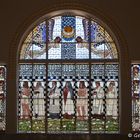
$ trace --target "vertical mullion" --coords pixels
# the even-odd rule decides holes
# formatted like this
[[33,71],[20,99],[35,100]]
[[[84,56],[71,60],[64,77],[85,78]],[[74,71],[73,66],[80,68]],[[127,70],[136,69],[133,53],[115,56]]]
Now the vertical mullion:
[[[89,133],[90,135],[92,130],[91,123],[91,115],[92,117],[91,110],[91,104],[92,106],[91,101],[91,85],[92,87],[91,82],[91,64],[92,66],[91,61],[89,61],[88,65],[89,63],[89,106],[88,104],[89,111],[89,115],[88,113],[89,117]],[[89,35],[89,43],[88,41],[89,45],[89,60],[91,60],[91,18],[87,19],[90,21],[88,21]]]
[[[63,68],[62,67],[63,65],[62,60],[63,62],[62,57],[62,42],[63,44],[62,39],[62,31],[61,34],[61,38],[60,36],[61,40],[60,44],[61,46],[61,64],[60,62],[61,68],[61,79],[60,77],[61,81],[61,97],[60,95],[61,99],[60,97],[61,101],[60,104],[61,102],[60,106],[61,112],[60,125],[60,129],[62,132],[62,120],[63,116],[62,118],[63,114],[63,104],[62,106],[63,102],[63,89],[62,76],[63,73],[62,72]],[[61,30],[62,28],[62,15],[61,17]]]
[[32,67],[32,72],[31,85],[31,92],[30,101],[31,99],[30,103],[30,107],[31,111],[30,110],[31,115],[32,115],[30,119],[31,119],[31,132],[33,129],[33,121],[32,120],[33,116],[33,112],[31,112],[33,109],[33,62],[31,63]]
[[33,29],[32,30],[32,38],[31,43],[32,49],[32,53],[31,57],[32,57],[31,59],[33,60]]
[[[21,66],[21,64],[18,64],[17,69],[18,69],[18,93],[16,100],[18,99],[18,101],[17,104],[16,104],[18,108],[17,108],[17,111],[18,111],[18,117],[16,116],[18,118],[17,125],[18,125],[18,127],[17,130],[19,134],[19,119],[21,118],[21,85],[20,85],[20,79],[19,76],[20,76],[20,66]],[[20,113],[19,113],[19,109],[20,109]],[[19,91],[20,88],[20,91]],[[20,96],[19,96],[20,93]],[[20,102],[19,102],[20,101]],[[20,103],[20,104],[19,103]]]
[[46,86],[45,89],[46,87],[46,92],[45,95],[46,93],[45,100],[46,100],[45,105],[45,132],[48,133],[48,50],[49,36],[48,37],[49,33],[49,28],[48,24],[49,26],[48,22],[50,21],[46,20],[45,24],[46,22],[46,64],[45,62],[46,70],[46,84],[45,82]]
[[46,103],[45,101],[45,132],[48,133],[48,64],[47,61],[45,65],[46,67],[46,84],[45,82],[46,88],[45,86],[46,90],[46,92],[45,95],[46,93],[45,99]]
[[[105,116],[104,117],[104,134],[106,131],[106,123],[107,119],[106,121],[107,116],[106,118],[107,110],[107,104],[106,99],[107,89],[105,89],[106,85],[106,63],[104,62],[103,66],[104,64],[104,86],[103,84],[104,88],[103,86],[104,91],[103,104],[103,111]],[[104,113],[104,111],[105,111],[105,112]]]
[[[33,82],[32,84],[33,78],[33,61],[31,63],[32,71],[31,80],[31,82],[29,78],[29,81],[31,85],[30,90],[31,88],[30,96],[29,100],[30,99],[29,101],[30,105],[30,111],[31,115],[32,115],[30,118],[31,126],[31,133],[32,131],[32,123],[33,125],[32,121],[33,113],[34,112],[31,112],[32,111],[33,103],[33,97],[32,99],[33,95]],[[31,43],[32,51],[31,56],[31,60],[33,60],[33,30],[35,28],[32,28],[32,34]]]
[[62,131],[62,120],[63,116],[62,118],[63,112],[63,108],[62,104],[63,96],[63,88],[62,90],[63,86],[62,79],[62,73],[63,75],[62,70],[62,65],[63,67],[62,62],[62,60],[60,64],[61,66],[61,79],[60,77],[61,81],[60,84],[61,82],[60,86],[61,84],[61,89],[60,94],[61,92],[60,100],[61,100],[60,104],[60,108],[61,112],[60,110],[61,113],[60,118],[61,116],[60,121],[60,131]]
[[[117,114],[118,118],[117,116],[118,122],[118,133],[120,129],[120,105],[119,107],[120,103],[120,93],[119,95],[120,89],[120,84],[119,80],[120,76],[119,78],[120,73],[119,68],[119,64],[117,64],[118,66],[118,77],[117,75],[118,81],[118,86],[117,95],[118,93],[117,98],[117,107],[118,111],[117,109]],[[132,113],[131,112],[131,114],[132,114]]]
[[[106,100],[105,99],[106,99],[106,92],[108,91],[105,88],[106,87],[106,79],[105,78],[106,78],[106,61],[104,61],[103,65],[104,65],[104,75],[103,76],[104,77],[104,84],[103,85],[104,87],[103,87],[103,90],[104,90],[104,97],[103,97],[103,110],[105,110],[105,114],[104,114],[105,116],[104,116],[104,134],[106,132],[106,112],[107,110],[106,110]],[[103,37],[105,39],[105,28],[103,28]],[[105,44],[104,44],[104,58],[103,58],[105,60]],[[104,111],[103,112],[104,112]]]
[[[77,128],[76,130],[77,118],[77,103],[76,105],[77,101],[76,94],[77,93],[76,89],[77,91],[76,86],[77,83],[76,78],[76,73],[77,75],[76,70],[77,63],[72,64],[75,66],[75,73],[73,74],[75,74],[74,78],[75,76],[75,81],[74,85],[75,89],[74,92],[75,90],[74,97],[74,103],[73,101],[74,105],[74,111],[75,115],[74,118],[75,116],[74,121],[74,128],[76,133]],[[77,20],[75,15],[75,31],[77,30],[76,26],[77,28],[76,23]],[[77,44],[75,41],[75,48],[76,48]],[[76,37],[76,31],[75,33],[75,39]],[[77,57],[76,55],[75,59]],[[75,52],[75,54],[76,54],[76,53]],[[76,50],[76,49],[75,49],[75,50]]]
[[[77,85],[76,81],[77,83],[76,79],[74,84],[75,86],[75,97],[74,104],[75,110],[74,108],[75,117],[74,115],[75,118],[74,123],[75,131],[76,133],[76,129],[77,117],[77,103],[76,105],[77,101],[76,98],[77,100],[76,96],[76,92],[77,94],[76,89],[76,83]],[[77,67],[76,63],[74,63],[75,67],[75,78],[77,73],[76,72],[76,65]]]

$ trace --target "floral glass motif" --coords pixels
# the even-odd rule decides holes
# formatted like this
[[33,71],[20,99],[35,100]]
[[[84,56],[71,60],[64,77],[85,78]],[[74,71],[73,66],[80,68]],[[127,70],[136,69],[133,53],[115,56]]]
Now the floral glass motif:
[[119,92],[119,76],[118,54],[116,45],[110,34],[106,30],[106,29],[93,19],[80,16],[70,15],[63,15],[61,16],[57,16],[50,19],[46,19],[42,22],[34,27],[23,42],[20,53],[19,68],[19,81],[18,104],[18,132],[23,133],[96,133],[100,132],[105,133],[112,132],[110,133],[119,132],[119,114],[118,110]]
[[6,67],[4,65],[0,65],[0,131],[5,131],[6,121],[6,117],[5,119],[6,115]]
[[132,86],[132,130],[135,131],[140,131],[140,64],[132,64],[131,70]]

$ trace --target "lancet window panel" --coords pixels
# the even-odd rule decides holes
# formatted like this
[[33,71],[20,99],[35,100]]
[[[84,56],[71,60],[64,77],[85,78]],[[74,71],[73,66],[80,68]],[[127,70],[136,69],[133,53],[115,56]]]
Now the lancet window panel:
[[18,128],[19,132],[44,132],[45,130],[45,113],[46,87],[46,69],[45,65],[33,64],[35,65],[29,64],[20,64],[19,67],[19,85],[18,104]]
[[2,132],[6,130],[5,127],[6,129],[6,66],[4,65],[0,65],[0,133],[2,130]]
[[132,78],[131,82],[132,88],[131,90],[132,92],[131,96],[132,94],[132,130],[135,131],[140,131],[140,118],[139,120],[140,116],[140,112],[139,114],[140,110],[140,103],[139,105],[140,99],[139,101],[140,95],[140,65],[139,63],[135,63],[131,65],[131,80]]
[[101,64],[93,64],[91,68],[92,68],[91,73],[91,110],[92,110],[91,114],[92,121],[91,125],[93,133],[94,132],[116,132],[119,128],[119,112],[118,114],[119,108],[119,95],[118,74],[119,76],[118,69],[118,64],[105,64],[107,65]]

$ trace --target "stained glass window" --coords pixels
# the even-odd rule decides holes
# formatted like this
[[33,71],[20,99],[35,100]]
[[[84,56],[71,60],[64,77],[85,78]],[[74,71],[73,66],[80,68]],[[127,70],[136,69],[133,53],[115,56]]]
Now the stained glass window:
[[0,131],[5,131],[6,121],[6,117],[5,119],[6,115],[6,67],[4,65],[0,65]]
[[110,133],[119,132],[119,75],[118,54],[115,42],[111,36],[104,27],[103,27],[95,20],[80,16],[70,15],[62,15],[64,16],[59,16],[48,19],[34,27],[25,39],[21,47],[19,65],[18,115],[18,132],[23,133],[96,133],[100,132],[105,133],[112,132]]
[[45,130],[45,103],[46,89],[45,85],[46,77],[46,69],[45,65],[41,64],[33,64],[35,65],[27,64],[22,64],[20,65],[19,66],[19,97],[19,102],[18,107],[19,105],[18,112],[18,130],[21,132],[44,132]]
[[140,64],[132,64],[131,71],[132,87],[132,91],[131,89],[132,93],[132,130],[135,131],[140,131]]
[[91,93],[91,97],[92,121],[92,131],[95,131],[100,132],[98,131],[105,132],[103,131],[109,132],[113,132],[117,131],[119,126],[118,109],[118,97],[119,99],[118,90],[118,64],[105,64],[107,65],[101,64],[94,64],[92,65],[91,74],[91,81],[92,88]]

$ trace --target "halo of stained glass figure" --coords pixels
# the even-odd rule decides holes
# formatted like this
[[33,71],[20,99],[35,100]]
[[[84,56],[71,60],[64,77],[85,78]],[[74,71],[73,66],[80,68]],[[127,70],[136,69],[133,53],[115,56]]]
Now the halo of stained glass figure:
[[25,39],[21,47],[19,59],[19,77],[18,110],[18,132],[23,133],[90,133],[94,133],[103,132],[101,133],[115,132],[119,132],[119,112],[118,103],[119,97],[119,84],[118,77],[119,73],[118,56],[117,48],[115,42],[106,29],[101,26],[97,21],[80,16],[65,15],[67,16],[57,16],[47,20],[46,19],[31,30],[27,37]]

